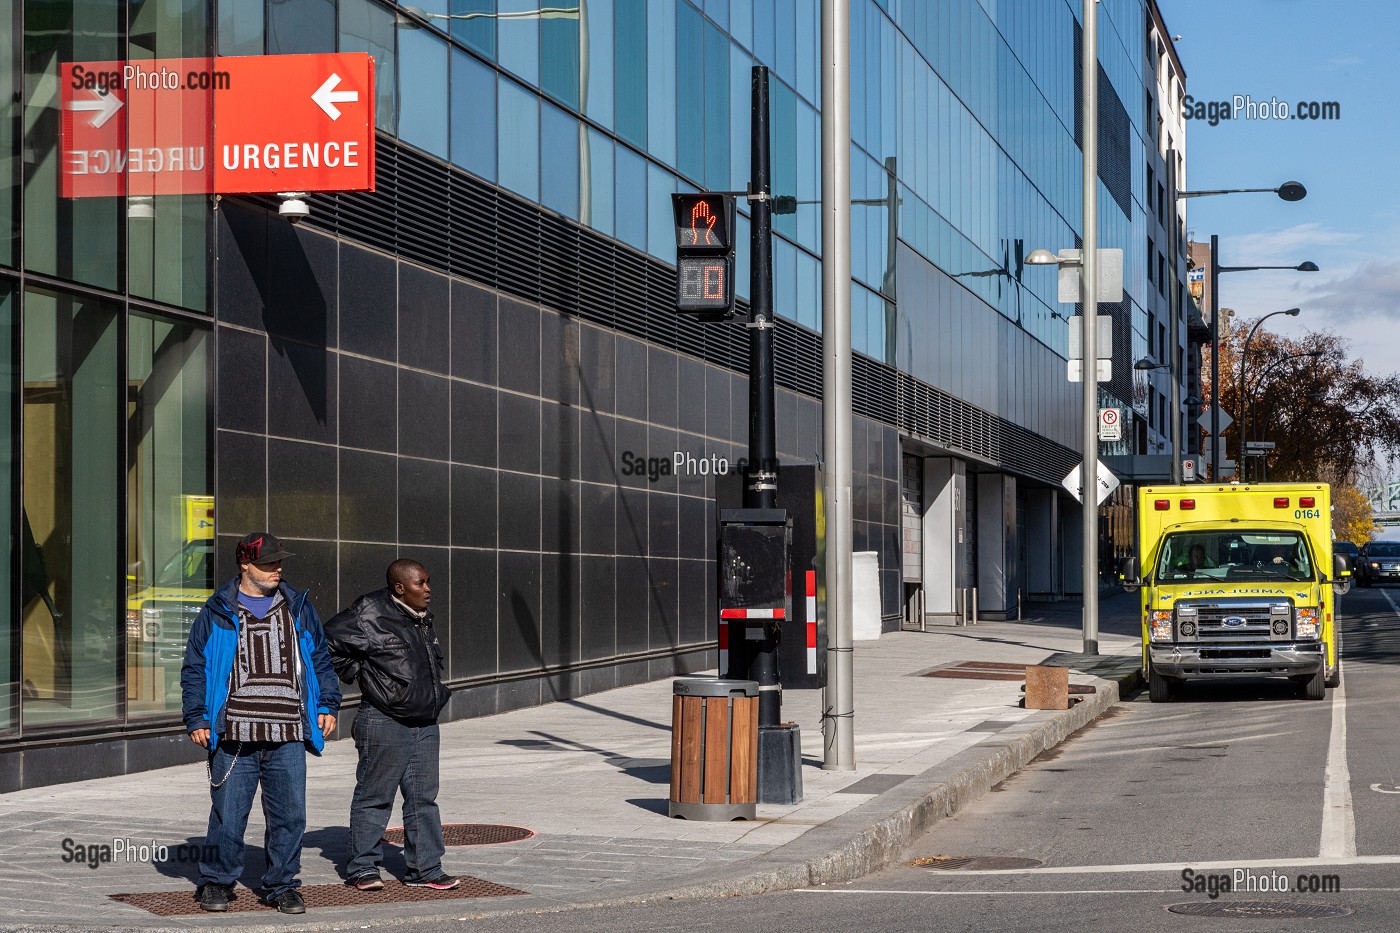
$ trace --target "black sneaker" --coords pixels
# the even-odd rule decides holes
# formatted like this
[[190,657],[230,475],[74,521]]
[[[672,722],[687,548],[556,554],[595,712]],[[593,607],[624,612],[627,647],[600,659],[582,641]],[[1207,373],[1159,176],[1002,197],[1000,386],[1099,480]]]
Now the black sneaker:
[[303,899],[295,889],[290,889],[272,898],[264,899],[263,903],[269,906],[276,907],[278,911],[288,914],[300,914],[305,913],[306,909]]
[[360,891],[378,891],[384,888],[383,880],[377,871],[366,871],[346,880],[346,884],[355,888]]
[[207,883],[199,888],[196,894],[197,901],[203,910],[211,912],[224,912],[228,910],[231,893],[230,886],[217,883]]
[[460,885],[460,879],[443,873],[430,879],[404,882],[405,886],[416,887],[425,887],[437,890],[450,890]]

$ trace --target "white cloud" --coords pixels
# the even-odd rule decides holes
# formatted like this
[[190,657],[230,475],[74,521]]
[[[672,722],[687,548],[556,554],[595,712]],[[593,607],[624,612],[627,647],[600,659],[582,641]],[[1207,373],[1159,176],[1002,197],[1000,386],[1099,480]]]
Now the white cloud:
[[[1375,319],[1382,330],[1400,330],[1400,260],[1368,259],[1352,269],[1333,277],[1309,283],[1306,288],[1308,305],[1325,313],[1331,318],[1351,322],[1371,318]],[[1372,332],[1367,334],[1367,340],[1376,335]]]
[[1310,260],[1316,261],[1316,256],[1309,255],[1309,251],[1351,243],[1362,238],[1360,233],[1330,229],[1316,223],[1305,223],[1281,230],[1235,235],[1229,237],[1228,250],[1222,249],[1222,265],[1279,265]]

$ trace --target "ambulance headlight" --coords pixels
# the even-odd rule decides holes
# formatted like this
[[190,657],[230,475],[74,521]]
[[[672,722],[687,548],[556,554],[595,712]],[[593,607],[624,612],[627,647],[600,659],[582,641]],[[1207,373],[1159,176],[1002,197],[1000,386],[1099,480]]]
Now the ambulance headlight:
[[1297,610],[1296,619],[1296,637],[1312,639],[1319,637],[1320,628],[1319,624],[1318,611],[1317,607],[1302,607]]

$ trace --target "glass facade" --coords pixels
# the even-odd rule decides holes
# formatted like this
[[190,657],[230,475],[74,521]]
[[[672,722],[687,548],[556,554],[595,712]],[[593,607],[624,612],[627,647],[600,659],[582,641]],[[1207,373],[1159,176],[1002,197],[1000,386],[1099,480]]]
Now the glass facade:
[[[61,147],[64,68],[74,63],[342,51],[374,55],[377,129],[443,167],[452,166],[601,237],[636,269],[674,262],[672,193],[747,188],[753,65],[769,67],[773,194],[795,199],[795,211],[774,216],[774,310],[812,333],[822,324],[820,4],[812,0],[295,0],[20,1],[1,10],[0,108],[0,514],[15,556],[0,568],[0,595],[14,624],[0,627],[0,737],[175,722],[183,633],[217,579],[220,538],[283,516],[297,516],[309,579],[338,593],[401,543],[466,550],[477,564],[443,573],[461,594],[487,579],[481,610],[503,620],[488,646],[460,634],[461,678],[527,669],[547,654],[548,582],[582,574],[581,599],[622,606],[626,573],[659,552],[678,563],[657,586],[672,594],[692,585],[707,551],[684,560],[652,544],[695,516],[698,499],[540,465],[563,437],[602,452],[668,453],[689,436],[731,444],[746,424],[743,395],[695,360],[558,314],[513,300],[504,273],[485,289],[352,241],[282,226],[252,205],[195,194],[65,195]],[[856,352],[1056,442],[1067,435],[1043,402],[1006,402],[994,392],[1018,368],[1060,380],[1069,337],[1053,274],[1024,267],[1032,248],[1073,249],[1081,239],[1077,4],[1063,0],[851,0],[852,340]],[[1100,245],[1124,249],[1126,300],[1115,312],[1128,364],[1161,343],[1148,301],[1163,288],[1144,232],[1153,198],[1147,160],[1155,116],[1143,110],[1144,0],[1104,0],[1101,21]],[[870,461],[861,547],[886,550],[898,440],[888,418]],[[650,632],[576,630],[590,660],[702,641],[704,619],[679,636],[665,609]],[[576,554],[540,516],[573,495],[600,511]],[[534,583],[535,628],[506,626],[515,570]],[[493,484],[503,517],[484,517],[462,511],[467,481]],[[446,420],[459,404],[488,420],[434,431],[406,423],[405,411]],[[570,369],[595,368],[605,406],[584,414]],[[970,362],[1007,332],[1025,340],[1020,357]],[[422,490],[399,490],[388,513],[374,496],[411,475]],[[738,250],[735,271],[739,297],[749,296],[749,252]],[[1117,383],[1103,388],[1105,405],[1140,401]],[[259,387],[251,401],[229,387],[245,371]],[[820,439],[794,433],[788,450],[815,451]],[[948,389],[981,381],[994,385],[985,397]],[[737,240],[748,241],[747,203],[740,197]],[[423,507],[420,540],[401,531]],[[497,339],[526,320],[526,340]]]

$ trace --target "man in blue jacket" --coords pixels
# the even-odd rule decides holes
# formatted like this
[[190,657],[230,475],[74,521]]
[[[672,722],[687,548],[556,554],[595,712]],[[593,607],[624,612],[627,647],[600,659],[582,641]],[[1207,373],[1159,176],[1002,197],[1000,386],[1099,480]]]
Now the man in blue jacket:
[[212,801],[205,846],[215,854],[212,861],[201,860],[196,898],[206,911],[226,911],[244,864],[244,833],[255,793],[261,783],[266,822],[266,868],[261,881],[262,901],[284,913],[302,914],[306,908],[297,888],[305,814],[306,746],[319,755],[335,726],[341,695],[319,617],[306,595],[281,581],[282,561],[292,555],[268,532],[245,535],[234,548],[240,574],[210,596],[191,628],[181,674],[184,725],[191,740],[209,751],[208,767]]

